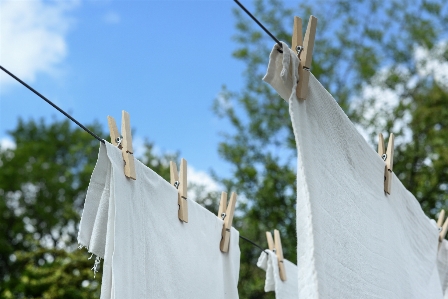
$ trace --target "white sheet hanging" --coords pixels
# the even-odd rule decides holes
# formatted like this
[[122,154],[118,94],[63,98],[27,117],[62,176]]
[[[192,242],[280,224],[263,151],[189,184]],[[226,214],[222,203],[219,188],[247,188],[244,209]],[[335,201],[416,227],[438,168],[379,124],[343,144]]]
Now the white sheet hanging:
[[438,252],[438,256],[437,260],[438,264],[438,272],[442,289],[444,293],[444,298],[448,298],[448,242],[444,239],[441,245]]
[[100,146],[99,158],[91,179],[81,220],[78,242],[100,257],[104,258],[101,298],[238,298],[237,288],[240,262],[239,237],[238,231],[232,228],[229,253],[222,253],[219,248],[223,221],[196,203],[188,199],[189,223],[182,223],[178,218],[178,194],[176,189],[150,169],[137,160],[135,164],[137,176],[136,182],[124,176],[121,150],[107,143]]
[[260,268],[266,271],[265,287],[264,288],[265,292],[275,291],[275,295],[276,299],[285,299],[298,298],[298,280],[297,278],[298,270],[296,265],[285,259],[283,261],[285,269],[286,275],[286,281],[281,281],[279,270],[277,257],[275,253],[269,250],[265,250],[265,252],[262,252],[258,260],[257,265]]
[[286,52],[290,62],[277,67],[278,61],[286,61],[274,48],[271,53],[268,73],[264,79],[279,91],[287,84],[281,83],[282,73],[292,73],[291,80],[292,90],[286,98],[285,92],[279,93],[289,104],[291,118],[294,131],[298,155],[297,176],[297,227],[299,283],[299,298],[443,298],[437,270],[437,246],[438,231],[428,220],[414,196],[406,190],[394,173],[392,177],[392,195],[384,194],[384,162],[358,132],[337,103],[314,76],[310,74],[307,100],[297,100],[295,93],[298,60],[292,51]]

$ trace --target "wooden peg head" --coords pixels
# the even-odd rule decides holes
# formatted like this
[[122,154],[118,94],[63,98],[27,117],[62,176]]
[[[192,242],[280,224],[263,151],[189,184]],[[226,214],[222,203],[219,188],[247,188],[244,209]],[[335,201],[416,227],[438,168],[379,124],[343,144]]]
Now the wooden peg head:
[[437,224],[438,227],[441,228],[445,219],[445,210],[442,209],[439,214]]
[[378,153],[381,158],[385,153],[386,153],[385,148],[384,138],[382,133],[379,133],[378,136]]
[[393,170],[393,164],[394,146],[394,135],[392,132],[389,137],[389,139],[387,149],[387,155],[386,164],[388,168],[388,170],[392,172]]
[[222,214],[226,212],[227,202],[227,194],[226,192],[222,192],[219,207],[218,214],[218,218],[222,219]]
[[309,69],[311,68],[313,50],[314,48],[315,39],[317,24],[317,18],[311,15],[309,19],[309,20],[303,43],[304,47],[303,56],[304,54],[304,62],[303,66]]
[[291,50],[295,52],[297,52],[296,51],[297,46],[303,46],[302,24],[302,19],[299,17],[295,16],[294,19],[293,32],[291,46]]
[[286,281],[287,280],[285,266],[284,267],[284,262],[282,246],[279,230],[274,230],[274,240],[277,258],[278,260],[279,269],[280,277],[282,281]]
[[130,121],[130,117],[129,113],[123,110],[122,113],[122,125],[121,129],[123,138],[122,145],[123,143],[123,148],[129,153],[133,154],[132,138]]
[[178,187],[174,185],[177,184],[175,183],[179,181],[179,177],[176,163],[174,161],[170,161],[170,181],[171,185],[175,186],[176,188]]
[[134,160],[132,142],[130,119],[129,113],[123,110],[122,113],[122,137],[123,135],[122,144],[122,150],[123,158],[125,163],[124,170],[126,177],[136,180],[135,162]]
[[440,233],[439,234],[439,242],[441,242],[445,239],[448,229],[448,218],[447,218],[444,223],[442,227],[442,229]]
[[[119,145],[118,144],[118,141],[120,137],[116,123],[114,118],[110,116],[107,117],[109,130],[110,132],[111,144],[115,146]],[[122,148],[121,143],[119,147],[120,149]]]
[[269,250],[274,251],[275,249],[274,241],[272,236],[271,232],[267,231],[266,234],[267,239],[268,247]]
[[237,195],[235,192],[232,192],[229,203],[226,210],[226,216],[224,220],[224,223],[222,231],[222,238],[220,244],[220,250],[223,252],[228,252],[229,248],[230,238],[230,234],[233,220],[236,203]]
[[312,64],[312,57],[314,46],[317,24],[317,20],[314,16],[310,16],[308,24],[303,43],[303,51],[301,54],[301,60],[300,60],[298,73],[299,75],[299,81],[296,88],[296,95],[298,99],[306,99],[308,92],[308,86],[310,73],[310,69]]
[[186,223],[188,223],[188,211],[187,192],[188,188],[187,187],[187,162],[186,160],[182,158],[181,161],[179,175],[179,182],[180,184],[178,188],[179,196],[179,209],[178,216],[180,220]]

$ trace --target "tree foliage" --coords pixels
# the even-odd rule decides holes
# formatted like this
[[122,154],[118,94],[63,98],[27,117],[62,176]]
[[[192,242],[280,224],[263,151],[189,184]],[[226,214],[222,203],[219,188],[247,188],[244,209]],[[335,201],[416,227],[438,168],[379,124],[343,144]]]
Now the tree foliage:
[[[302,17],[305,31],[310,13],[319,18],[311,71],[329,91],[372,145],[376,145],[378,133],[393,132],[396,136],[394,171],[420,202],[425,212],[431,217],[442,207],[446,206],[448,198],[448,159],[447,148],[448,78],[441,73],[442,66],[448,69],[448,5],[445,1],[395,0],[327,1],[303,2],[297,7],[286,7],[281,0],[255,0],[251,11],[277,38],[290,44],[294,14]],[[240,9],[235,9],[237,33],[235,37],[238,46],[233,54],[235,58],[245,63],[244,86],[240,91],[230,91],[224,87],[214,106],[216,113],[230,123],[234,129],[219,146],[219,154],[233,166],[231,176],[220,180],[226,185],[237,190],[246,199],[240,207],[242,216],[235,223],[242,234],[262,244],[267,244],[264,231],[277,229],[281,232],[285,258],[296,262],[296,248],[295,217],[295,188],[296,156],[294,138],[288,114],[288,106],[262,79],[266,69],[270,50],[274,42],[266,35]],[[241,298],[272,298],[272,294],[264,294],[262,289],[264,273],[255,267],[259,251],[249,244],[241,243],[242,259],[239,290]]]
[[[99,142],[79,128],[73,128],[69,121],[55,121],[49,124],[42,121],[27,121],[19,120],[17,127],[10,134],[15,144],[15,149],[0,149],[0,212],[2,216],[0,224],[0,298],[99,298],[101,275],[101,270],[95,276],[91,270],[94,264],[94,258],[90,259],[86,250],[77,250],[77,242],[78,226],[88,185],[98,154]],[[169,160],[177,160],[177,155],[155,154],[152,143],[146,142],[144,154],[140,159],[165,179],[169,179]],[[101,136],[109,135],[102,131],[100,126],[95,124],[87,127]]]
[[[305,25],[311,13],[319,18],[311,71],[330,92],[373,146],[378,132],[393,132],[396,136],[394,172],[421,203],[424,210],[431,218],[440,208],[448,206],[448,170],[448,81],[443,68],[448,69],[448,4],[442,1],[408,0],[319,1],[288,8],[280,0],[256,0],[251,10],[276,37],[289,43],[294,15],[302,16]],[[75,129],[66,121],[20,121],[10,134],[17,147],[0,150],[0,298],[96,298],[99,293],[100,271],[95,279],[90,269],[94,264],[85,250],[77,250],[76,240],[79,220],[89,180],[97,157],[98,142],[80,129]],[[233,223],[242,235],[261,244],[266,244],[265,231],[277,229],[281,232],[285,258],[296,261],[296,251],[295,203],[296,151],[287,105],[262,79],[273,42],[239,10],[235,10],[237,32],[235,39],[238,45],[233,56],[246,64],[244,75],[245,87],[239,91],[230,91],[224,88],[214,107],[215,111],[232,125],[233,129],[219,146],[219,154],[232,165],[231,177],[219,179],[229,191],[234,190],[239,193],[237,217]],[[255,266],[260,250],[241,240],[240,247],[242,252],[239,290],[241,298],[274,298],[272,293],[264,294],[264,272]],[[169,179],[168,160],[178,160],[178,155],[156,154],[151,143],[147,143],[142,161],[164,178]],[[217,208],[218,194],[209,194],[202,186],[195,186],[194,192],[198,201],[214,213]],[[90,128],[101,136],[107,136],[95,123]]]

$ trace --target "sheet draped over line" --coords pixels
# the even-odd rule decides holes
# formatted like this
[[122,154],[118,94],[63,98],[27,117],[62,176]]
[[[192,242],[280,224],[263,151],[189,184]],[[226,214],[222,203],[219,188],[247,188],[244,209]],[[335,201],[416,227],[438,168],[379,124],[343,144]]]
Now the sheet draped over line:
[[[392,194],[387,196],[384,192],[384,162],[356,130],[354,126],[333,98],[312,74],[310,74],[307,100],[298,100],[296,96],[297,73],[299,61],[295,53],[283,42],[283,54],[278,53],[276,44],[271,52],[267,74],[263,79],[272,86],[288,104],[298,153],[297,176],[297,256],[299,298],[442,298],[446,287],[446,265],[437,260],[438,231],[434,221],[429,221],[415,198],[402,184],[396,176],[392,174]],[[448,261],[445,253],[444,262]]]
[[176,189],[153,171],[137,160],[135,164],[138,179],[134,181],[126,178],[123,173],[123,161],[121,151],[107,142],[100,145],[99,156],[88,189],[77,242],[96,255],[104,259],[101,298],[238,298],[237,288],[240,263],[239,232],[232,227],[229,253],[222,253],[219,248],[223,221],[195,202],[188,199],[189,223],[181,223],[178,218],[178,193]]
[[448,242],[444,239],[439,249],[437,258],[438,268],[438,272],[442,289],[444,292],[444,299],[448,299]]
[[285,259],[283,261],[285,269],[287,280],[283,282],[280,277],[279,269],[278,264],[278,260],[276,255],[273,251],[269,250],[265,250],[265,252],[262,252],[257,262],[257,266],[265,271],[266,271],[265,287],[264,288],[265,292],[275,291],[275,295],[276,299],[285,299],[298,298],[298,281],[297,277],[298,271],[296,265]]

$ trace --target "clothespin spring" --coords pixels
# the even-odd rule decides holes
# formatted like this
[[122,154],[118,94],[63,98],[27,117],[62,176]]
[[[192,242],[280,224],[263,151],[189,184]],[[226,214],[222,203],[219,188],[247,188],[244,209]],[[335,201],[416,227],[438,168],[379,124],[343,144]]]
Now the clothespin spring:
[[[298,59],[301,60],[300,56],[304,49],[304,47],[302,46],[298,46],[296,47],[297,55]],[[306,66],[303,66],[303,68],[304,70],[309,72],[310,70],[310,68]]]
[[383,160],[384,161],[388,160],[387,159],[387,154],[383,154],[381,157]]
[[302,46],[296,46],[297,56],[300,61],[300,56],[302,52],[304,49],[304,47]]
[[121,144],[123,140],[123,137],[121,136],[116,138],[117,147],[120,148],[121,148]]
[[179,181],[175,181],[174,184],[173,184],[176,189],[178,189],[180,184],[180,182]]

